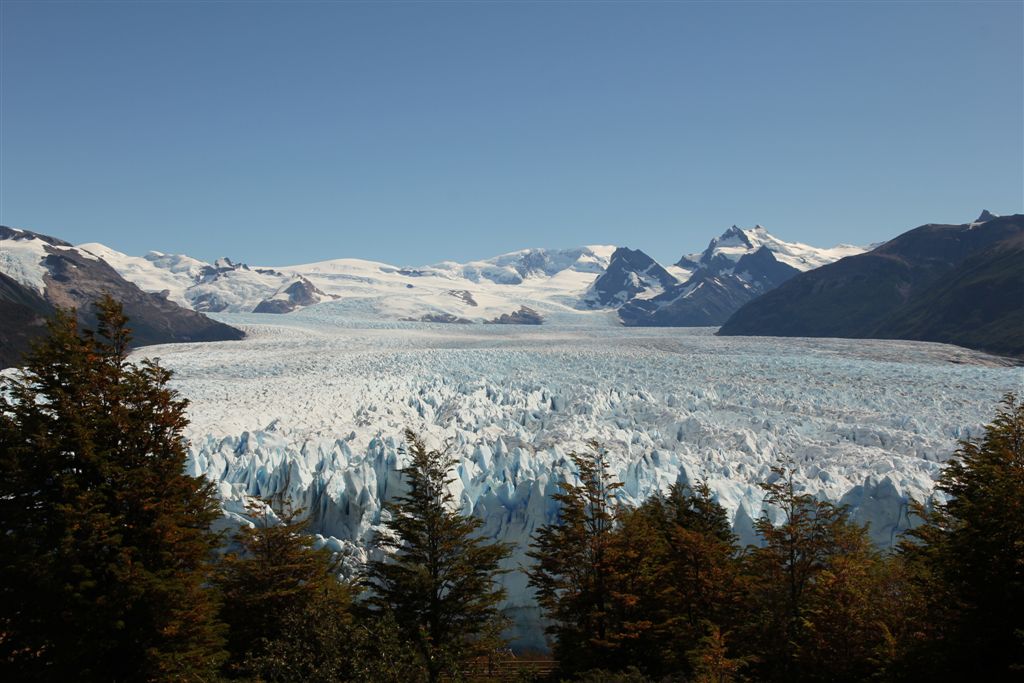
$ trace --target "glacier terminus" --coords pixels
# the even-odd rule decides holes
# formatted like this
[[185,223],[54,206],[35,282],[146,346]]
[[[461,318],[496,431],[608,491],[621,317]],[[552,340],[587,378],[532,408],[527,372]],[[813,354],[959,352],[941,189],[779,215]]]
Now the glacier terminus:
[[[459,461],[452,486],[463,511],[484,519],[483,533],[517,546],[508,568],[521,568],[533,532],[558,514],[550,499],[561,481],[576,477],[569,455],[595,441],[609,452],[624,504],[635,504],[676,482],[706,480],[728,512],[742,544],[757,542],[751,522],[764,512],[760,487],[773,465],[791,463],[805,492],[850,506],[855,520],[869,523],[873,541],[887,548],[909,524],[908,500],[925,500],[957,440],[978,435],[1003,392],[1021,387],[1022,371],[996,357],[942,344],[894,341],[716,337],[713,328],[625,328],[607,316],[555,318],[543,326],[465,325],[354,319],[350,303],[329,301],[290,314],[214,313],[214,317],[246,331],[245,340],[143,347],[136,357],[157,357],[175,373],[176,387],[191,403],[189,472],[216,482],[228,517],[241,520],[247,496],[260,496],[305,508],[319,543],[342,555],[350,572],[368,558],[370,541],[382,522],[382,503],[400,488],[406,427],[422,434],[429,445],[453,450]],[[538,613],[521,571],[504,576],[519,647],[543,647]]]

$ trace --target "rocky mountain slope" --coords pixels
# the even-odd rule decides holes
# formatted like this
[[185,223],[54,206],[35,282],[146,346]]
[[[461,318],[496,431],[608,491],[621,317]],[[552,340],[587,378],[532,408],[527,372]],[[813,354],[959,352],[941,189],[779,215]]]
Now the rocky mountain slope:
[[690,270],[690,277],[649,298],[632,297],[618,311],[623,324],[635,326],[718,326],[745,303],[776,287],[797,274],[863,251],[858,247],[842,245],[828,249],[821,249],[798,243],[785,242],[769,234],[761,225],[748,230],[734,226],[712,241],[703,253],[683,256],[675,267]]
[[33,338],[45,331],[44,319],[57,307],[76,309],[81,324],[90,328],[95,322],[92,304],[106,292],[121,302],[131,322],[135,344],[139,346],[159,343],[237,340],[244,336],[241,331],[176,304],[159,294],[148,293],[125,279],[101,258],[56,238],[27,231],[0,226],[0,311],[4,324],[0,339],[0,365],[6,367],[17,362]]
[[618,307],[634,299],[655,296],[667,289],[678,284],[678,280],[663,267],[642,251],[619,246],[613,253],[607,267],[602,274],[597,277],[582,297],[582,305],[586,307],[599,308]]
[[901,339],[944,342],[1007,355],[1024,356],[1024,215],[996,217],[986,211],[976,222],[960,225],[925,225],[909,231],[864,254],[853,256],[795,277],[740,309],[722,326],[720,335],[752,335]]

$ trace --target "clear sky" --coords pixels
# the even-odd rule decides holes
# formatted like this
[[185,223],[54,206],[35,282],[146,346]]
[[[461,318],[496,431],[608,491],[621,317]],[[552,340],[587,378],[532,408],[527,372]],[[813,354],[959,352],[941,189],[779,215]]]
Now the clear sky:
[[98,241],[134,255],[153,249],[212,259],[223,254],[255,264],[284,265],[345,256],[412,264],[479,258],[526,247],[609,243],[641,248],[665,263],[698,249],[729,226],[760,223],[781,238],[823,245],[880,241],[925,222],[968,222],[984,208],[1000,213],[1021,212],[1024,196],[1024,3],[1016,2],[627,3],[37,2],[1,1],[0,10],[0,222],[81,242]]

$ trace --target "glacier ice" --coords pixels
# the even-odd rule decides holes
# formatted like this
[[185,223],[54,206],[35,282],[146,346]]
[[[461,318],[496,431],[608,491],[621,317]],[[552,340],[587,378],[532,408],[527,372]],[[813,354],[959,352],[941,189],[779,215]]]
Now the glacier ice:
[[[716,337],[711,329],[620,328],[600,317],[587,326],[463,326],[414,323],[361,323],[335,317],[327,304],[286,316],[226,314],[217,317],[248,332],[244,341],[144,347],[136,355],[155,356],[175,372],[175,385],[190,402],[188,471],[216,482],[228,517],[241,520],[246,496],[286,499],[308,511],[319,544],[341,554],[350,570],[368,558],[366,542],[382,522],[381,504],[402,484],[397,471],[405,459],[402,434],[406,426],[423,434],[429,445],[453,449],[458,463],[452,487],[461,509],[484,519],[483,534],[518,544],[509,567],[522,566],[532,533],[557,514],[550,497],[561,480],[576,477],[568,455],[594,439],[607,448],[626,503],[636,503],[679,480],[707,479],[743,542],[756,541],[751,522],[763,512],[760,488],[772,466],[791,459],[805,492],[849,505],[855,518],[871,524],[871,536],[887,547],[907,525],[907,500],[926,498],[958,439],[979,435],[1003,392],[1022,386],[1022,372],[990,356],[940,344],[861,340]],[[541,646],[537,614],[523,575],[514,571],[504,578],[521,645]]]

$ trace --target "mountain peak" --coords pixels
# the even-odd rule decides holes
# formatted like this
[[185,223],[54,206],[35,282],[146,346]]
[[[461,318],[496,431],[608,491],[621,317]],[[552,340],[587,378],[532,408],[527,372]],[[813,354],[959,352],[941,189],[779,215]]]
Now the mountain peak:
[[617,247],[613,253],[606,269],[592,284],[584,296],[585,305],[589,307],[602,307],[620,305],[639,295],[653,296],[678,283],[676,279],[646,253],[626,247]]
[[981,212],[978,218],[973,222],[977,223],[981,223],[1001,217],[998,215],[992,213],[986,209]]
[[717,246],[738,246],[742,245],[751,248],[753,247],[746,230],[734,225],[712,241],[708,249],[712,249]]

